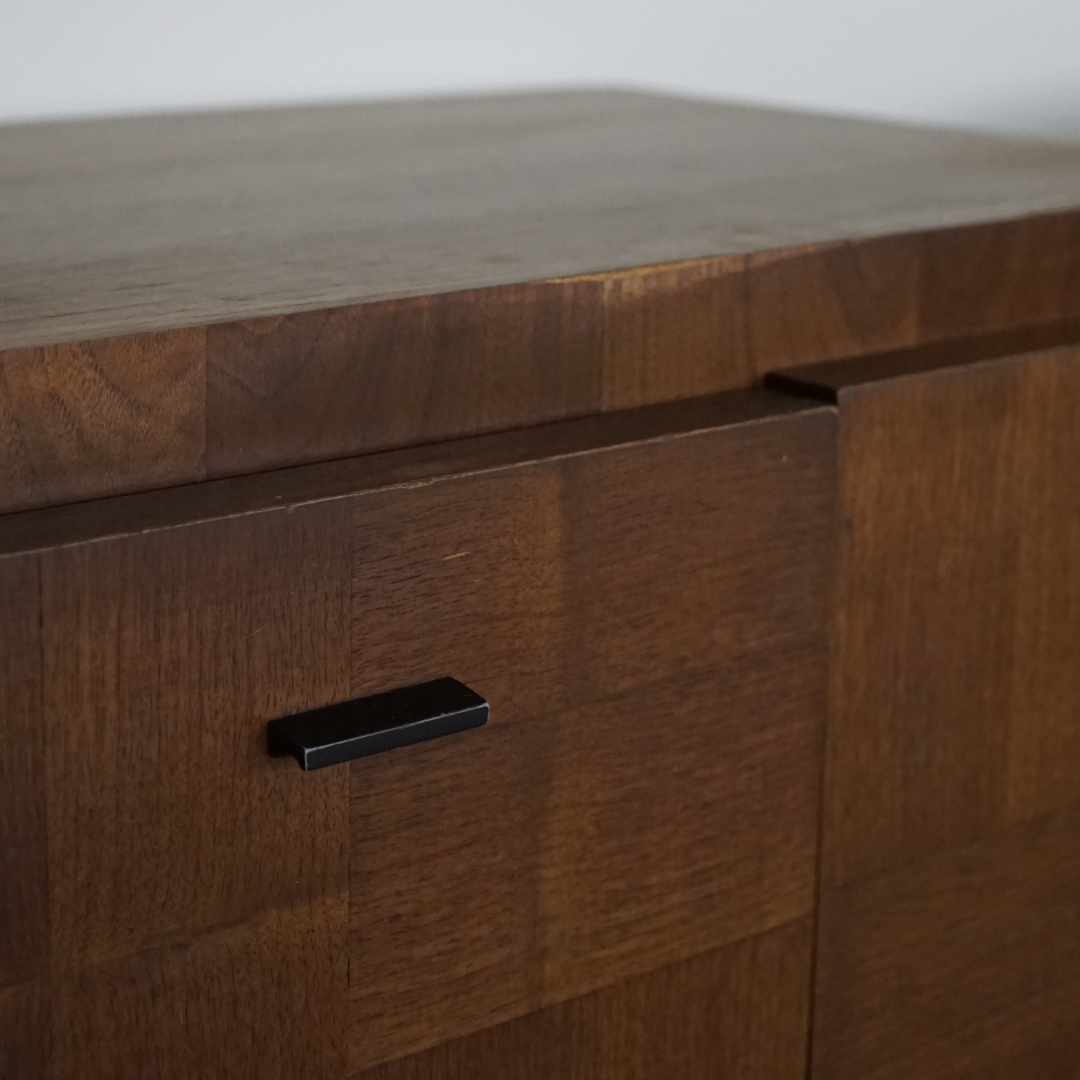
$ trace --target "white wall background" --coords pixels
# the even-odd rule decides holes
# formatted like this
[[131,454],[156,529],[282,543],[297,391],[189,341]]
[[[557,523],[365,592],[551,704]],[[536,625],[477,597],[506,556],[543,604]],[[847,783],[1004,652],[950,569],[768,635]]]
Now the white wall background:
[[527,0],[0,0],[0,121],[5,120],[574,84],[628,84],[825,110],[1080,139],[1080,0]]

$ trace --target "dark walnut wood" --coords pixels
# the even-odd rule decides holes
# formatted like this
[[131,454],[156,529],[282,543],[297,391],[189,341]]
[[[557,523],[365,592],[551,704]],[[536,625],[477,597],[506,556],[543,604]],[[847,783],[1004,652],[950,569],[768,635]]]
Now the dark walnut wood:
[[803,1076],[805,1069],[811,919],[805,918],[719,949],[626,981],[363,1073],[362,1080],[615,1080],[652,1080],[665,1076],[694,1080],[734,1077],[756,1080]]
[[0,512],[27,506],[67,503],[110,492],[154,488],[206,476],[206,333],[198,329],[69,345],[65,344],[0,353]]
[[[1008,356],[1003,342],[964,345],[960,366],[940,366],[947,353],[878,359],[804,372],[784,381],[834,395],[840,406],[842,504],[844,512],[828,744],[813,1075],[832,1080],[970,1080],[1025,1075],[1074,1078],[1080,1057],[1080,619],[1080,345],[1025,351],[1017,337]],[[1038,334],[1028,344],[1046,346],[1051,335]]]
[[[429,448],[0,518],[0,583],[17,616],[5,622],[0,739],[18,749],[5,759],[0,1011],[4,1073],[25,1080],[262,1075],[340,1077],[657,970],[657,984],[702,988],[705,1012],[687,1016],[685,1059],[700,1072],[717,994],[731,995],[723,1053],[796,1079],[795,1046],[805,1047],[825,699],[827,590],[835,497],[835,418],[831,408],[757,392],[547,426]],[[438,667],[486,693],[494,711],[488,727],[316,774],[267,755],[263,728],[269,718],[420,678]],[[645,1002],[631,984],[583,1010],[597,1025]],[[673,1036],[658,1027],[610,1059],[647,1060]]]
[[1080,315],[1080,149],[627,93],[593,92],[11,126],[0,129],[0,512],[201,480],[746,387],[771,369]]
[[14,631],[24,631],[1,689],[17,706],[0,717],[6,760],[17,780],[13,794],[5,787],[4,854],[3,929],[5,983],[0,1009],[10,1078],[120,1078],[265,1075],[340,1076],[343,1058],[347,899],[347,776],[333,771],[311,777],[266,756],[263,728],[269,717],[348,695],[348,519],[331,503],[284,512],[229,517],[197,526],[123,535],[0,559],[5,599],[17,601]]
[[42,722],[42,658],[39,566],[34,555],[0,560],[0,594],[3,610],[0,620],[0,732],[5,750],[0,754],[0,1077],[43,1076],[47,1036],[42,991],[48,971],[48,872],[46,854],[46,801],[44,732]]
[[[625,93],[587,92],[0,127],[0,1076],[5,1080],[225,1080],[246,1076],[324,1080],[620,1080],[733,1076],[782,1080],[1076,1080],[1080,1036],[1080,149]],[[464,680],[492,702],[486,727],[311,775],[265,752],[268,719],[444,674]]]
[[[605,90],[0,126],[4,218],[0,260],[5,297],[0,347],[36,346],[338,307],[359,301],[437,294],[655,265],[926,231],[1077,208],[1080,148],[624,92]],[[964,242],[965,277],[992,279],[997,296],[1014,295],[1013,283],[988,267],[985,256],[1001,254],[975,234]],[[1030,234],[1022,250],[1036,262],[1040,238]]]
[[358,498],[354,508],[353,688],[358,694],[453,673],[492,704],[486,729],[356,763],[352,767],[350,1063],[357,1070],[790,922],[812,910],[824,695],[824,617],[833,528],[833,418],[826,411],[619,447]]

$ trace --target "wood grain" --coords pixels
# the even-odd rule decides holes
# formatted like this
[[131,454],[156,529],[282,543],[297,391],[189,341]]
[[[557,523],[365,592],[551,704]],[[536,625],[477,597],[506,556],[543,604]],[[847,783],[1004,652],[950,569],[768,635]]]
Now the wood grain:
[[205,476],[205,334],[201,329],[75,344],[16,350],[0,355],[0,513],[197,480]]
[[[748,386],[769,371],[885,349],[896,350],[958,334],[1025,332],[1029,324],[1051,327],[1080,314],[1072,284],[1078,274],[1071,214],[926,234],[803,246],[795,249],[388,301],[221,324],[191,331],[0,354],[0,434],[8,448],[8,510],[288,466],[715,393]],[[1037,283],[1037,288],[1001,299],[995,278],[972,273],[965,258],[972,246]],[[970,318],[946,322],[940,313],[970,309]],[[1040,260],[1031,266],[1032,234],[1040,239]]]
[[541,283],[380,303],[209,328],[208,335],[209,388],[208,445],[210,475],[225,475],[515,427],[600,410],[600,370],[596,360],[602,348],[601,285]]
[[43,824],[28,808],[16,820],[34,849],[14,867],[17,887],[35,884],[34,857],[47,861],[47,895],[37,886],[32,910],[15,895],[15,937],[3,930],[5,968],[31,974],[30,952],[47,928],[47,962],[30,998],[15,1000],[5,991],[2,1009],[30,1013],[48,1034],[37,1039],[31,1026],[15,1038],[21,1077],[229,1077],[241,1074],[339,1076],[343,1067],[346,970],[348,780],[342,771],[308,777],[266,757],[263,730],[267,718],[348,696],[349,517],[340,501],[284,511],[223,517],[217,521],[118,536],[1,560],[6,586],[24,588],[15,618],[24,623],[26,666],[4,670],[4,694],[21,693],[36,709],[17,716],[20,753],[41,749],[44,767],[25,772],[45,810]]
[[627,93],[583,92],[0,127],[0,512],[286,466],[747,387],[768,370],[1080,315],[1080,149]]
[[534,824],[544,814],[545,777],[552,769],[550,724],[543,719],[516,725],[495,724],[406,752],[386,754],[353,766],[352,829],[350,840],[350,1068],[357,1070],[520,1015],[542,1001],[542,970],[539,961],[536,884],[541,842]]
[[[832,410],[758,392],[633,411],[346,462],[6,516],[0,524],[4,592],[18,605],[2,684],[6,702],[40,704],[16,715],[39,774],[16,792],[21,829],[43,818],[3,903],[40,936],[5,937],[1,1048],[9,1074],[30,1078],[273,1075],[340,1076],[357,986],[395,1004],[386,1039],[415,1050],[416,994],[435,1002],[422,1024],[447,1039],[481,1026],[806,915],[810,908],[824,684],[824,581],[814,575],[830,545],[834,441]],[[419,669],[459,636],[462,618],[474,628],[459,656],[495,675],[496,719],[482,732],[370,761],[370,784],[341,770],[312,775],[266,757],[261,731],[269,716],[327,702]],[[604,663],[580,643],[603,628],[603,595],[634,586],[642,609],[618,608],[628,646],[642,649],[641,617],[667,603],[686,622],[683,653],[664,653],[668,675],[607,683],[588,670]],[[599,902],[580,882],[593,871],[589,840],[610,815],[665,840],[645,867],[652,882],[629,902],[650,928],[639,956],[626,947],[622,879],[638,871],[632,848],[607,844]],[[698,597],[669,597],[653,579],[655,558],[616,578],[598,565],[604,539],[631,524],[649,551],[668,550],[673,577],[727,597],[727,612],[710,619]],[[701,516],[690,532],[701,555],[676,571],[679,508]],[[676,773],[657,773],[651,806],[632,797],[658,753]],[[719,620],[743,635],[764,618],[778,633],[735,643],[714,631]],[[366,903],[346,904],[349,832],[354,883],[370,881]],[[429,962],[398,963],[396,950],[426,937]],[[776,581],[760,608],[752,576],[776,563]],[[649,473],[679,471],[690,453],[683,496]],[[714,799],[739,811],[719,832],[711,826]],[[44,903],[21,899],[45,860]],[[607,486],[638,483],[638,499],[605,501]],[[377,932],[377,949],[355,949],[362,920]],[[576,589],[591,576],[597,596],[578,613]],[[795,537],[779,526],[805,510],[811,523]],[[541,777],[545,757],[564,782],[558,791]],[[656,714],[670,718],[658,744],[650,736]],[[581,771],[585,754],[597,760],[595,783]],[[671,820],[692,826],[673,843]],[[460,912],[477,916],[467,935]],[[729,667],[746,673],[732,688]],[[664,513],[650,525],[650,502]]]
[[17,1080],[42,1080],[47,1075],[49,1026],[47,981],[43,979],[34,982],[0,986],[0,1075]]
[[1080,316],[1080,217],[1073,215],[1045,215],[1018,221],[1007,231],[968,226],[936,234],[928,233],[921,238],[919,297],[920,338],[927,340],[1006,329],[1030,323],[1047,323]]
[[502,716],[543,715],[567,700],[563,671],[566,627],[566,570],[562,550],[562,470],[557,463],[540,461],[445,481],[408,494],[392,490],[371,493],[356,504],[354,540],[352,687],[358,695],[451,673],[499,704]]
[[346,905],[346,777],[333,771],[310,777],[266,757],[262,727],[273,716],[346,696],[347,529],[338,503],[288,514],[257,515],[42,554],[49,804],[50,910],[54,973],[52,1075],[76,1077],[90,1060],[100,1076],[225,1076],[252,1069],[332,1077],[341,1061],[334,1018],[345,976],[341,941]]
[[755,390],[711,396],[592,416],[453,441],[183,486],[0,516],[0,555],[20,554],[209,521],[387,489],[422,485],[434,480],[468,475],[637,443],[652,443],[718,427],[768,422],[805,413],[809,404],[800,397]]
[[750,347],[756,374],[823,360],[903,347],[920,341],[919,281],[922,264],[919,235],[913,234],[857,242],[846,241],[750,255],[747,270],[747,318]]
[[579,454],[355,499],[353,692],[367,692],[450,672],[486,695],[493,713],[486,729],[352,765],[350,1066],[358,1071],[790,921],[812,908],[824,677],[824,623],[833,520],[832,416],[823,410]]
[[1037,353],[999,358],[868,383],[855,380],[839,388],[845,520],[831,735],[829,813],[825,844],[825,881],[840,884],[944,847],[964,845],[1007,823],[1067,805],[1079,797],[1080,748],[1073,733],[1080,697],[1074,643],[1080,619],[1080,595],[1071,558],[1080,521],[1080,508],[1071,465],[1080,453],[1080,348],[1065,346]]
[[1075,1077],[1080,1042],[1080,860],[1076,840],[1080,814],[1075,807],[991,834],[971,845],[951,848],[827,893],[822,902],[815,1032],[815,1072],[819,1076],[873,1080],[974,1080],[988,1076],[1036,1076],[1059,1080]]
[[5,616],[0,621],[0,734],[5,750],[0,756],[0,820],[4,824],[0,852],[0,988],[31,981],[48,969],[47,867],[45,856],[45,746],[42,710],[42,654],[39,565],[34,555],[0,559],[0,595]]
[[359,302],[454,292],[645,266],[951,228],[1077,209],[1080,149],[1058,145],[618,91],[582,91],[0,126],[0,198],[6,210],[0,234],[1,350],[328,309]]
[[[307,848],[306,830],[333,825],[341,795],[330,772],[303,786],[292,772],[265,761],[262,721],[347,692],[343,645],[347,596],[342,572],[350,553],[332,505],[305,513],[244,518],[42,554],[45,687],[44,705],[48,733],[50,865],[54,940],[60,957],[82,966],[151,947],[177,934],[195,934],[241,922],[263,910],[322,897],[338,872],[333,851]],[[91,821],[96,844],[87,844],[83,832]]]
[[810,918],[804,918],[768,932],[548,1008],[363,1073],[363,1080],[551,1080],[650,1080],[666,1074],[686,1080],[738,1077],[744,1080],[795,1080],[805,1075],[810,955]]
[[1022,418],[1011,478],[1021,521],[1015,592],[1007,779],[1007,812],[1010,820],[1023,820],[1080,802],[1080,561],[1080,486],[1077,482],[1080,442],[1080,348],[1072,348],[1030,364],[1029,376],[1021,382],[1015,408]]
[[48,884],[46,851],[45,754],[42,696],[40,590],[38,558],[32,554],[0,559],[0,726],[4,751],[0,756],[0,1013],[0,1076],[33,1079],[42,1075],[48,1021],[40,1005],[49,964]]
[[274,908],[219,931],[177,937],[165,944],[64,975],[54,986],[51,1003],[52,1031],[49,1077],[206,1078],[221,1080],[239,1075],[341,1077],[342,1071],[341,1019],[345,974],[340,942],[344,898],[322,899]]
[[915,363],[909,372],[870,361],[871,378],[856,363],[801,373],[805,383],[835,394],[839,405],[843,521],[827,758],[814,1070],[827,1078],[971,1078],[1002,1074],[1003,1062],[1045,1061],[1048,1076],[1071,1076],[1080,1057],[1080,956],[1074,947],[1080,920],[1075,833],[1080,791],[1080,578],[1074,565],[1080,529],[1076,463],[1080,458],[1080,347],[1063,346],[978,361],[966,345],[957,366]]
[[[613,410],[713,393],[719,390],[751,385],[755,375],[748,332],[747,257],[739,255],[642,268],[596,276],[603,288],[603,350],[601,362],[604,410]],[[589,278],[572,282],[576,289],[588,288]]]
[[559,716],[554,776],[548,797],[539,887],[543,936],[544,1002],[557,1000],[779,924],[809,910],[812,903],[819,739],[814,723],[820,702],[807,670],[812,651],[805,647],[805,659],[783,651],[769,670],[748,675],[746,661],[731,660],[727,674],[692,680],[685,676]]

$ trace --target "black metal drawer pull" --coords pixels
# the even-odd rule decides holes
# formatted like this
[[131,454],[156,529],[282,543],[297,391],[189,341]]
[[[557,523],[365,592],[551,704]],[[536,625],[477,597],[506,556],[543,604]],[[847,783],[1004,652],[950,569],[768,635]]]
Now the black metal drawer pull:
[[270,756],[294,756],[304,770],[317,769],[480,726],[486,723],[490,707],[484,699],[456,679],[445,677],[425,683],[381,693],[273,720],[267,726],[267,745]]

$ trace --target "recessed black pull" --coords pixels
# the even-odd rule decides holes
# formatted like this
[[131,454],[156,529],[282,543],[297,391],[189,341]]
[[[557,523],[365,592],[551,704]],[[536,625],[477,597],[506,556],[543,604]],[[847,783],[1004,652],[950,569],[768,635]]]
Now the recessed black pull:
[[393,690],[276,719],[267,724],[267,745],[270,756],[294,756],[304,770],[317,769],[480,726],[486,723],[490,707],[483,698],[456,679],[445,677],[425,683]]

